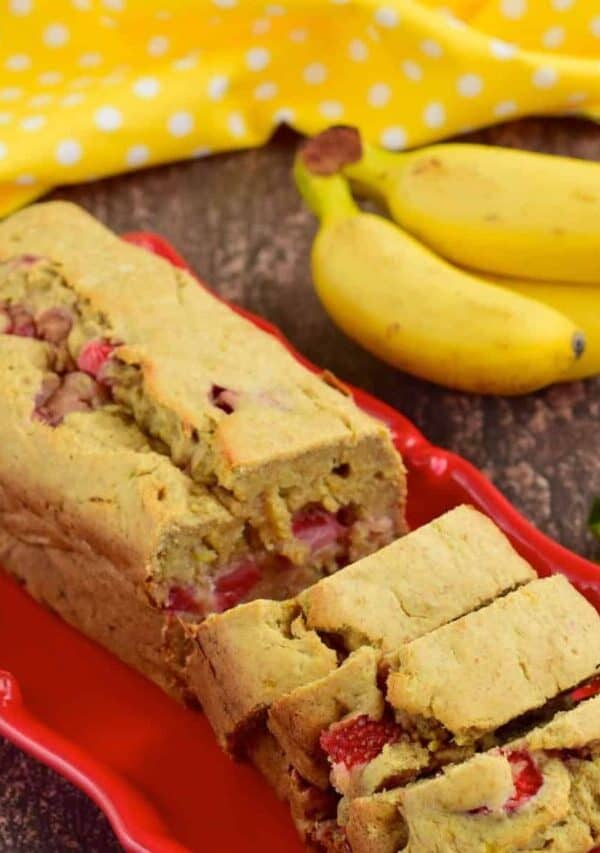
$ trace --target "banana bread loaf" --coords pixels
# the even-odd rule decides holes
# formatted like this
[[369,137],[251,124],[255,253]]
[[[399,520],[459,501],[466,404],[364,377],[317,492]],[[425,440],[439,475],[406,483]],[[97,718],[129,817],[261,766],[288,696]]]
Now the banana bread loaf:
[[347,396],[299,364],[274,337],[256,328],[203,289],[191,276],[150,253],[121,241],[85,212],[67,203],[52,202],[25,209],[0,224],[0,381],[4,397],[0,420],[0,564],[25,584],[32,594],[175,692],[179,692],[186,642],[180,625],[255,597],[288,598],[319,578],[404,534],[405,474],[386,427],[362,413]]

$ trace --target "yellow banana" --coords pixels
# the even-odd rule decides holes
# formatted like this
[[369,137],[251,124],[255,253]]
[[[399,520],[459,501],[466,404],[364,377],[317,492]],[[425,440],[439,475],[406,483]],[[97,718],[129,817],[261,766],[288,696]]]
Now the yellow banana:
[[313,278],[322,303],[335,321],[348,335],[391,364],[423,378],[464,391],[505,394],[524,394],[553,382],[570,369],[585,347],[584,338],[570,320],[548,306],[484,281],[450,265],[386,219],[360,211],[352,197],[347,180],[341,174],[316,175],[309,147],[296,159],[295,176],[300,192],[322,223],[312,249]]
[[[473,144],[441,144],[406,153],[392,153],[361,143],[357,132],[349,128],[333,128],[325,132],[333,148],[336,137],[345,141],[345,154],[339,155],[345,174],[364,189],[380,197],[386,204],[394,220],[439,254],[465,267],[507,276],[522,276],[524,272],[532,279],[600,283],[600,165],[569,158]],[[356,134],[354,146],[347,144],[352,131]]]
[[504,278],[497,276],[485,276],[487,280],[532,299],[535,299],[561,312],[568,317],[585,332],[586,348],[581,358],[574,362],[565,375],[561,377],[561,381],[569,381],[586,378],[600,373],[600,286],[581,284],[533,281],[522,279]]

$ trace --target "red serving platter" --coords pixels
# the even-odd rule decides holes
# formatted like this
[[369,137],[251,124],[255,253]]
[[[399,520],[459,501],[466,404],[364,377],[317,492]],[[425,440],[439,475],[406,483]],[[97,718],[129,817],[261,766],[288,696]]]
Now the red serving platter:
[[[104,810],[125,850],[158,853],[232,851],[243,853],[302,850],[284,806],[276,801],[264,782],[251,768],[230,762],[217,748],[205,718],[176,704],[149,682],[30,599],[15,583],[0,575],[0,734],[77,784]],[[473,504],[491,517],[506,532],[518,550],[542,575],[563,572],[600,610],[600,567],[563,548],[530,525],[479,471],[462,458],[430,444],[408,420],[394,410],[358,389],[350,389],[361,408],[390,425],[396,446],[403,456],[409,473],[408,523],[414,528],[462,502]],[[123,238],[163,257],[180,268],[187,265],[161,237],[148,233],[133,233]],[[281,341],[308,369],[319,371],[292,348],[276,327],[242,309],[233,309]]]

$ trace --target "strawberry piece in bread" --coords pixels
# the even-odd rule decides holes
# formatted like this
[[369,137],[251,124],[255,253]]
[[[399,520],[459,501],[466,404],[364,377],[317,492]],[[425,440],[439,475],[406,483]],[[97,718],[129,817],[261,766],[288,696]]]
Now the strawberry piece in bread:
[[292,521],[292,532],[295,537],[307,545],[311,553],[315,554],[336,543],[344,541],[348,534],[348,527],[341,523],[335,514],[327,511],[319,506],[315,505],[306,508],[296,513]]
[[256,560],[249,556],[238,561],[226,572],[220,575],[216,580],[214,588],[215,596],[215,612],[222,612],[239,603],[261,579],[261,572]]
[[391,719],[374,720],[364,714],[354,718],[335,723],[321,735],[320,744],[333,764],[343,763],[348,770],[357,765],[367,763],[378,755],[386,744],[395,742],[402,736],[402,729]]
[[117,345],[104,340],[94,339],[85,343],[81,350],[77,359],[77,365],[80,370],[96,378],[100,373],[106,362],[115,350]]
[[[537,794],[543,783],[543,777],[531,753],[526,750],[502,750],[510,766],[514,787],[514,793],[507,799],[502,808],[508,815],[526,804],[531,798]],[[490,814],[491,810],[487,806],[471,811],[472,814]]]
[[525,750],[517,750],[505,753],[511,768],[515,790],[515,794],[504,804],[504,811],[510,813],[522,807],[539,791],[543,783],[543,777],[531,753]]
[[600,677],[598,677],[572,691],[569,695],[571,700],[574,702],[580,702],[586,699],[591,698],[599,694],[600,694]]

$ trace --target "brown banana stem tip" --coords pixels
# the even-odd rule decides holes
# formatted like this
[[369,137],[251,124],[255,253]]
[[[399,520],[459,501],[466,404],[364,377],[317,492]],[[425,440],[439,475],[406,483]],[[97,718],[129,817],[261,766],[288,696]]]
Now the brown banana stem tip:
[[300,155],[305,166],[313,174],[323,176],[333,175],[339,171],[345,166],[356,162],[362,158],[362,146],[359,131],[353,127],[340,125],[329,128],[316,136],[306,141],[301,147]]

